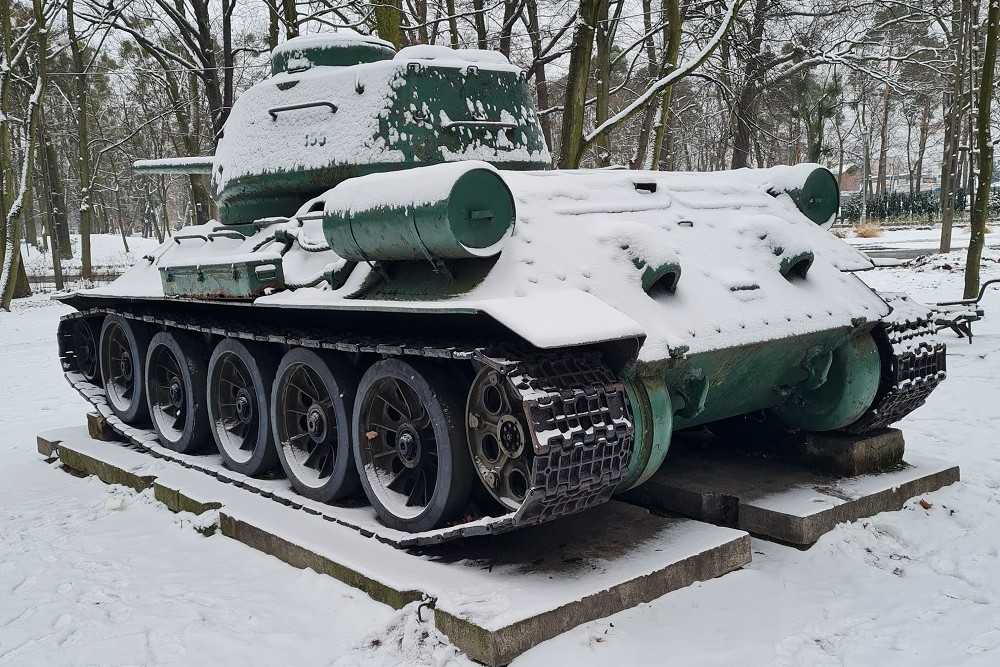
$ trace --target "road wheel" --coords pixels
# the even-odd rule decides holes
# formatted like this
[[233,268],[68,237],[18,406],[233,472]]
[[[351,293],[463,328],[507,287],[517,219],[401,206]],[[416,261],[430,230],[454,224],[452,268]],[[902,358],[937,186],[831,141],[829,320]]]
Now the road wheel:
[[145,365],[145,382],[151,420],[162,444],[168,448],[181,453],[191,453],[205,449],[211,441],[205,392],[207,371],[205,346],[191,334],[180,332],[160,332],[153,336],[150,342]]
[[464,405],[454,381],[428,363],[386,359],[373,364],[361,379],[356,397],[353,424],[355,455],[362,485],[380,518],[390,528],[411,532],[430,530],[458,516],[468,502],[472,479],[471,461],[465,436]]
[[150,334],[145,326],[115,314],[106,316],[101,332],[100,351],[101,374],[104,378],[107,401],[113,412],[123,421],[129,424],[145,423],[148,419],[148,407],[146,403],[143,367],[150,338]]
[[352,452],[350,418],[357,378],[352,368],[344,361],[303,348],[296,348],[286,353],[279,365],[272,392],[271,417],[279,460],[294,488],[305,497],[322,502],[340,500],[354,492],[359,486],[358,474]]
[[210,430],[227,467],[248,476],[259,476],[279,466],[269,421],[269,401],[277,365],[274,356],[267,347],[256,343],[225,339],[218,344],[213,352],[208,365],[208,402]]
[[86,318],[78,318],[73,321],[71,331],[73,352],[76,362],[76,369],[87,381],[97,385],[101,385],[100,359],[98,343],[90,321]]

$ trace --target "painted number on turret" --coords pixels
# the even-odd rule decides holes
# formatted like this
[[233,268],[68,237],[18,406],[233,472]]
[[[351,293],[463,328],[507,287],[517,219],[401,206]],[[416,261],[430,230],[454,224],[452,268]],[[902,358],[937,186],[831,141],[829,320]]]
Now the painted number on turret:
[[305,146],[324,146],[327,140],[326,134],[322,132],[310,132],[305,134]]

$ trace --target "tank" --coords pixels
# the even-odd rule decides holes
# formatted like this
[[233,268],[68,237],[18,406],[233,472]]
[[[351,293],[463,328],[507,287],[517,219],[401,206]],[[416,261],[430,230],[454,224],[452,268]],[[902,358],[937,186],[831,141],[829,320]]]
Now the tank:
[[292,39],[273,53],[273,76],[244,92],[232,110],[215,157],[137,162],[138,172],[210,173],[219,220],[179,231],[113,284],[64,297],[77,311],[61,320],[58,337],[66,377],[81,393],[107,408],[117,429],[151,428],[162,446],[183,459],[217,452],[227,468],[248,477],[283,474],[301,495],[320,502],[354,504],[363,496],[387,529],[417,534],[412,543],[509,530],[582,511],[643,483],[662,465],[674,432],[742,415],[764,415],[793,430],[868,433],[885,428],[919,406],[944,375],[944,346],[932,338],[927,310],[900,295],[876,295],[854,273],[873,267],[869,259],[829,233],[840,200],[835,178],[819,164],[707,173],[552,169],[524,74],[496,53],[415,46],[394,53],[390,44],[349,32]]

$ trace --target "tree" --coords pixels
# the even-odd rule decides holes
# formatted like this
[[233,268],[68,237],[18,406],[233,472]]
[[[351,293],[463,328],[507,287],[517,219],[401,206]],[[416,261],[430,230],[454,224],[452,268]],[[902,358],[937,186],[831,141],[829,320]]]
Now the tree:
[[973,205],[971,211],[971,237],[967,253],[964,298],[973,298],[977,296],[980,285],[980,265],[989,209],[990,190],[992,183],[994,148],[995,144],[991,135],[991,128],[998,42],[1000,35],[1000,0],[990,0],[986,21],[986,32],[979,88],[978,111],[976,126],[978,149],[978,181]]
[[[19,33],[15,35],[10,10],[0,13],[0,216],[0,309],[9,310],[11,301],[24,274],[20,250],[20,224],[30,192],[38,124],[41,120],[39,111],[44,90],[47,35],[47,27],[51,14],[41,0],[33,0],[32,11],[24,26],[19,26]],[[16,130],[12,129],[15,70],[31,60],[32,47],[34,47],[34,58],[31,64],[33,88],[21,107],[22,113]],[[16,137],[20,146],[13,146]]]

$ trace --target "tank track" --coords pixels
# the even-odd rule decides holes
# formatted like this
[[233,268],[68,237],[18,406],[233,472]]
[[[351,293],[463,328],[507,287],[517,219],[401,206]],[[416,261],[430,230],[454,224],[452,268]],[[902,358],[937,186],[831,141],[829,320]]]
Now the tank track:
[[60,357],[69,382],[82,396],[108,415],[102,388],[85,380],[76,370],[70,328],[62,324],[76,319],[115,313],[147,324],[241,339],[350,353],[371,353],[387,356],[463,360],[491,367],[505,375],[521,399],[535,452],[531,473],[531,485],[518,511],[419,533],[403,533],[385,528],[377,533],[337,517],[336,506],[326,504],[323,511],[289,499],[296,494],[272,494],[254,479],[196,464],[197,457],[177,454],[156,443],[156,432],[127,425],[113,416],[108,420],[113,429],[141,449],[269,497],[282,504],[320,515],[400,548],[437,544],[467,537],[501,533],[573,514],[608,501],[628,466],[634,432],[623,385],[594,351],[544,352],[507,345],[434,344],[419,340],[378,340],[362,336],[340,336],[333,340],[326,332],[300,330],[291,333],[254,325],[253,330],[236,327],[230,322],[159,317],[139,310],[96,308],[64,315],[59,330]]
[[894,310],[879,323],[882,328],[882,345],[887,353],[883,367],[883,379],[875,402],[863,416],[844,430],[856,434],[882,429],[898,421],[922,405],[930,394],[946,376],[946,345],[937,338],[933,315],[929,308],[914,301],[905,294],[879,294]]

